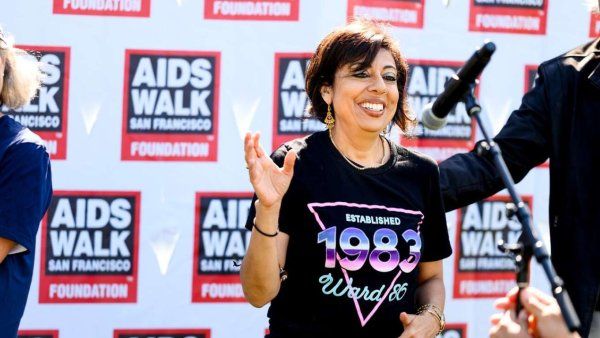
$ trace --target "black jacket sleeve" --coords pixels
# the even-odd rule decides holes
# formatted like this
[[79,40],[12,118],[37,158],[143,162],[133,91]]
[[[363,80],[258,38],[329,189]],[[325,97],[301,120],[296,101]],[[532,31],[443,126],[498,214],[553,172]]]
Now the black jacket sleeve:
[[[534,167],[542,163],[549,157],[551,144],[550,131],[550,109],[545,82],[545,68],[542,64],[538,70],[538,77],[533,88],[523,97],[520,108],[512,113],[505,125],[494,139],[500,147],[504,159],[514,180],[518,182]],[[445,209],[449,211],[472,203],[490,196],[504,188],[502,180],[495,167],[491,154],[480,156],[475,153],[476,146],[471,152],[452,156],[439,164],[440,172],[440,183]]]
[[425,262],[437,261],[449,257],[452,253],[452,248],[450,243],[444,210],[440,193],[438,166],[432,160],[431,167],[431,173],[427,182],[429,186],[425,210],[425,217],[422,228],[421,233],[423,241],[422,246],[422,255],[420,261]]

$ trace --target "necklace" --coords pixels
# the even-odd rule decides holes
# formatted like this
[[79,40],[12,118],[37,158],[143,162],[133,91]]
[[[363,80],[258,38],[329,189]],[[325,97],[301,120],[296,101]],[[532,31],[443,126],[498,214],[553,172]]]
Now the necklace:
[[336,149],[345,160],[353,167],[359,170],[362,170],[375,168],[380,166],[383,165],[386,156],[386,150],[385,143],[383,142],[387,141],[383,136],[379,135],[382,145],[382,156],[380,160],[376,165],[370,166],[361,166],[359,165],[355,162],[349,159],[340,149],[336,144],[333,138],[331,129],[330,131],[329,129],[329,137],[332,143]]

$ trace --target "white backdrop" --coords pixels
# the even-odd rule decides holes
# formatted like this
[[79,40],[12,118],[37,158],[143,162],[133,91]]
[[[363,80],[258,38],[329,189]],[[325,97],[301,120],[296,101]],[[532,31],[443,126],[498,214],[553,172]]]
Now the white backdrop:
[[[173,337],[261,337],[267,326],[266,309],[254,309],[239,298],[239,281],[230,260],[243,255],[246,233],[240,227],[247,211],[250,189],[243,163],[242,135],[248,130],[261,130],[263,147],[270,149],[288,136],[280,135],[277,119],[305,106],[301,86],[283,86],[284,75],[297,69],[331,29],[345,23],[354,10],[400,21],[390,28],[411,64],[414,82],[409,89],[413,106],[438,95],[444,74],[459,67],[486,38],[496,42],[498,49],[482,78],[478,93],[492,129],[497,132],[511,111],[518,106],[527,84],[526,65],[536,65],[590,39],[600,27],[579,0],[531,1],[535,8],[523,9],[474,6],[477,1],[408,0],[404,1],[302,0],[236,1],[232,1],[188,0],[98,0],[0,1],[1,22],[5,30],[14,34],[18,44],[35,51],[50,65],[44,91],[35,105],[12,115],[29,122],[52,120],[58,124],[38,130],[53,150],[53,184],[57,195],[40,232],[33,283],[21,328],[35,337],[136,337],[162,336]],[[457,273],[457,254],[464,251],[464,237],[484,236],[471,243],[471,256],[504,260],[485,250],[486,238],[514,236],[513,225],[485,212],[497,203],[481,205],[484,215],[470,236],[454,212],[446,216],[455,254],[445,261],[447,337],[486,337],[494,298],[509,286],[510,272],[471,271]],[[531,199],[534,221],[547,238],[548,169],[544,166],[534,169],[517,188]],[[469,132],[465,141],[423,137],[409,144],[439,160],[456,151],[466,151],[477,137]],[[537,266],[532,270],[533,284],[547,290],[547,286]],[[152,156],[152,148],[133,150],[131,142],[161,149],[163,157]],[[149,117],[136,128],[130,118]],[[504,31],[496,25],[514,25],[511,32]],[[230,15],[239,8],[253,13]],[[162,128],[184,128],[168,134]],[[157,95],[157,105],[146,106],[153,102],[152,95]],[[180,67],[171,74],[166,67]],[[397,130],[390,135],[399,142]],[[456,237],[457,228],[464,234]]]

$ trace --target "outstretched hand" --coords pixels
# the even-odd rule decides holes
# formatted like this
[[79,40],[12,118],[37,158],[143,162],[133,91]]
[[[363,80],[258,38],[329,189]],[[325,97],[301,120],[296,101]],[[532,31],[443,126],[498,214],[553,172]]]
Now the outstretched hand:
[[278,167],[268,155],[264,151],[259,143],[260,137],[260,133],[253,133],[248,132],[245,136],[244,143],[245,158],[249,173],[251,183],[258,198],[263,206],[268,207],[279,204],[289,187],[293,174],[296,157],[295,151],[291,150],[286,154],[282,168]]
[[438,324],[436,320],[433,316],[426,313],[419,315],[415,315],[402,312],[400,315],[400,320],[404,326],[404,330],[402,334],[399,338],[430,338],[435,336],[438,331]]

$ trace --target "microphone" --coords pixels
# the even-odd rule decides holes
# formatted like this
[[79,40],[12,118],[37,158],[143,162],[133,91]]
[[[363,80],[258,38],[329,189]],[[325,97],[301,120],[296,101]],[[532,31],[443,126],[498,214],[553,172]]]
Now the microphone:
[[486,66],[490,60],[492,55],[495,51],[496,47],[493,42],[487,41],[471,56],[459,70],[457,74],[455,74],[446,82],[444,91],[431,103],[427,104],[423,109],[421,122],[427,128],[433,130],[439,129],[446,125],[446,117],[458,102],[462,101],[463,97],[467,92]]

